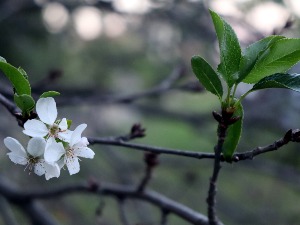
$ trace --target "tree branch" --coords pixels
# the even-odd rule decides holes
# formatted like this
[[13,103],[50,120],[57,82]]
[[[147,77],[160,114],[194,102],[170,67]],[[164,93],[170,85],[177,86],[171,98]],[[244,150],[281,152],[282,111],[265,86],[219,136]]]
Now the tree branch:
[[16,220],[9,204],[6,199],[2,196],[0,196],[0,211],[3,220],[6,225],[18,225],[17,221]]
[[158,162],[158,158],[157,160],[158,155],[154,153],[148,152],[146,152],[144,156],[144,160],[146,165],[145,172],[145,174],[143,178],[137,188],[137,191],[140,192],[144,191],[145,188],[149,182],[152,176],[152,172],[155,166],[157,166]]
[[215,154],[211,153],[195,152],[191,151],[174,149],[145,145],[142,144],[128,143],[122,140],[118,139],[118,137],[113,137],[95,138],[89,137],[88,140],[91,145],[98,144],[110,145],[117,146],[125,147],[142,151],[146,151],[159,154],[168,154],[173,155],[182,156],[200,159],[206,158],[213,159]]
[[217,225],[218,223],[218,219],[216,215],[216,207],[215,209],[216,201],[216,197],[217,189],[216,185],[221,167],[221,156],[223,149],[223,145],[226,137],[226,133],[228,128],[232,121],[233,112],[228,112],[227,110],[223,109],[222,110],[222,115],[219,114],[215,112],[213,112],[214,117],[218,122],[219,123],[218,128],[217,135],[218,133],[218,140],[217,144],[214,149],[215,154],[213,171],[212,175],[210,179],[208,193],[207,201],[208,207],[208,213],[209,225]]
[[277,150],[290,142],[300,142],[300,130],[298,129],[293,129],[295,130],[290,129],[290,130],[285,133],[284,137],[283,137],[271,144],[264,147],[258,147],[250,151],[239,153],[234,154],[233,159],[237,162],[242,160],[246,160],[250,159],[251,160],[256,156],[269,152]]
[[129,223],[126,215],[125,208],[124,200],[125,199],[121,198],[116,199],[118,200],[119,211],[119,215],[121,223],[124,225],[128,225],[131,223]]
[[5,97],[4,95],[0,94],[0,103],[9,111],[12,116],[16,117],[17,114],[20,113],[20,112],[17,106]]
[[162,210],[161,214],[161,218],[160,225],[167,225],[169,212],[164,210]]
[[[34,200],[41,199],[39,200],[46,199],[57,198],[63,196],[76,193],[86,193],[103,196],[109,196],[117,198],[126,198],[137,199],[148,202],[158,207],[162,210],[165,210],[178,216],[190,223],[197,225],[208,225],[208,219],[203,215],[191,209],[186,206],[176,202],[156,192],[150,190],[146,190],[143,192],[137,192],[135,186],[119,185],[106,183],[102,183],[99,185],[95,183],[85,184],[81,184],[59,187],[41,191],[40,189],[31,191],[32,192],[26,192],[11,186],[3,177],[0,177],[0,193],[9,201],[19,206],[25,205],[25,204]],[[30,210],[31,213],[35,209],[34,204]],[[46,224],[46,221],[44,225],[52,224],[50,223]]]

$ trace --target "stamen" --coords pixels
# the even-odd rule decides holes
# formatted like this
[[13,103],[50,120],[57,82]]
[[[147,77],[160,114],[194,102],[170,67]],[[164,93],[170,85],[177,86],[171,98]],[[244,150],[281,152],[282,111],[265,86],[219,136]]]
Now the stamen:
[[54,125],[50,126],[49,131],[49,136],[56,137],[58,133],[60,130],[57,124],[52,124]]

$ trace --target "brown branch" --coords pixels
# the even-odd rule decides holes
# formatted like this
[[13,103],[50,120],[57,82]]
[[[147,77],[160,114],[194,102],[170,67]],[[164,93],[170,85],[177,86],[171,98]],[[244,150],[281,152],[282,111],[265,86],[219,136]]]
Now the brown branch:
[[3,222],[7,225],[18,225],[18,224],[9,203],[7,201],[3,196],[0,196],[0,214],[1,212]]
[[159,193],[150,190],[146,190],[143,192],[137,192],[135,186],[119,185],[116,184],[102,183],[99,185],[95,183],[85,184],[80,184],[60,187],[54,188],[47,190],[43,190],[37,189],[30,192],[26,192],[21,189],[16,188],[7,183],[4,177],[0,177],[0,194],[4,196],[7,200],[17,205],[23,205],[35,200],[50,199],[65,196],[71,194],[80,193],[95,194],[93,195],[108,196],[124,199],[126,198],[137,199],[148,202],[161,209],[169,212],[174,214],[191,223],[197,225],[208,225],[208,219],[203,215],[191,209],[186,206],[172,200]]
[[12,116],[16,117],[16,115],[20,113],[20,111],[16,105],[4,96],[5,95],[0,94],[0,103],[9,111]]
[[[215,159],[215,154],[213,153],[197,152],[185,150],[166,148],[146,145],[133,143],[128,143],[128,135],[116,137],[88,138],[91,145],[98,144],[110,145],[115,146],[119,146],[133,149],[137,150],[150,152],[160,154],[166,154],[193,158],[200,159]],[[241,153],[235,153],[232,158],[234,162],[245,160],[253,159],[255,156],[276,150],[287,144],[291,141],[292,142],[300,142],[300,132],[297,128],[293,130],[289,130],[284,137],[267,146],[263,147],[258,147],[250,151],[245,152]],[[222,154],[219,159],[223,162],[225,160]]]
[[152,176],[152,173],[155,166],[157,166],[158,162],[158,154],[150,152],[146,152],[144,156],[144,159],[146,166],[145,170],[145,174],[143,178],[137,188],[137,191],[140,192],[144,191],[145,188],[149,182]]
[[206,158],[213,159],[215,154],[211,153],[196,152],[192,151],[182,150],[167,148],[152,146],[140,144],[130,143],[124,141],[119,139],[118,137],[113,137],[95,138],[89,137],[88,140],[91,145],[98,144],[100,144],[118,146],[129,148],[142,151],[146,151],[159,154],[165,154],[181,156],[189,157],[193,158],[202,159]]
[[217,225],[218,223],[218,219],[216,215],[216,207],[215,209],[216,201],[216,197],[217,189],[216,185],[221,167],[221,156],[223,148],[223,145],[226,137],[226,133],[232,119],[233,112],[227,112],[226,110],[222,110],[222,115],[219,114],[213,111],[213,115],[219,124],[218,127],[218,140],[217,144],[214,149],[215,154],[213,172],[209,183],[208,196],[206,200],[208,205],[208,213],[209,225]]
[[1,176],[0,177],[0,195],[7,200],[7,201],[16,205],[23,211],[24,211],[27,217],[31,220],[32,224],[39,225],[58,225],[58,224],[52,216],[46,211],[42,205],[37,202],[35,198],[27,198],[22,189],[17,187],[16,185],[5,178]]
[[[132,128],[131,133],[126,135],[115,137],[94,138],[90,137],[88,139],[91,145],[96,144],[102,144],[107,145],[120,146],[134,149],[139,150],[151,152],[159,154],[167,154],[194,158],[201,159],[214,159],[215,155],[212,153],[195,152],[186,150],[181,150],[166,148],[144,145],[140,144],[128,143],[126,142],[138,137],[143,137],[145,129],[138,124],[134,124]],[[243,160],[252,159],[256,156],[264,153],[276,150],[286,144],[290,141],[295,142],[299,142],[299,130],[295,129],[287,132],[285,137],[280,139],[269,145],[264,147],[258,147],[250,151],[242,153],[237,153],[233,155],[233,160],[237,162]],[[23,121],[19,122],[20,120],[20,112],[14,103],[13,103],[0,93],[0,102],[17,120],[19,124],[24,122]],[[221,157],[221,161],[225,161],[222,155]],[[291,137],[287,136],[290,131],[291,133]]]
[[38,225],[57,225],[59,224],[49,213],[42,205],[35,201],[29,201],[24,204],[20,204],[18,205],[26,214],[30,219],[31,220],[31,224]]
[[251,160],[256,156],[269,152],[277,150],[290,142],[300,142],[300,130],[298,129],[293,129],[295,130],[290,129],[290,130],[285,133],[284,137],[283,137],[271,144],[264,147],[258,147],[250,151],[245,152],[241,153],[237,153],[233,155],[233,159],[237,162],[242,160],[246,160],[250,159]]
[[125,210],[125,202],[123,201],[126,201],[122,198],[118,198],[117,200],[118,200],[119,211],[119,215],[121,223],[124,225],[129,225],[130,223],[128,221]]
[[164,210],[162,210],[161,214],[161,218],[160,225],[167,225],[169,212]]

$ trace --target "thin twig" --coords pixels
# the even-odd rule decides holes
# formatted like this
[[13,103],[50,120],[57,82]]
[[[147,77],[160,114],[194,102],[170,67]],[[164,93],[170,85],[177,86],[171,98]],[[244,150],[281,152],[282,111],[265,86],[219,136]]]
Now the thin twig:
[[[214,159],[215,157],[214,153],[197,152],[186,150],[175,149],[159,147],[140,144],[126,142],[124,138],[126,135],[125,136],[111,137],[94,138],[90,137],[88,139],[91,145],[98,144],[110,145],[115,146],[119,146],[133,149],[143,151],[151,152],[159,154],[167,154],[171,155],[182,156],[199,159]],[[300,142],[300,134],[299,129],[293,129],[295,130],[290,130],[286,133],[284,137],[277,140],[273,143],[264,147],[258,147],[252,150],[241,153],[235,153],[232,158],[233,162],[240,162],[238,161],[253,159],[255,156],[276,150],[287,144],[291,141],[292,142]],[[221,153],[220,159],[222,162],[226,160]],[[289,138],[289,132],[291,136]]]
[[195,152],[191,151],[174,149],[168,148],[159,147],[146,145],[133,143],[124,142],[123,140],[119,140],[118,138],[114,137],[95,138],[89,137],[88,140],[91,145],[98,144],[110,145],[117,146],[125,147],[142,151],[146,151],[155,153],[160,154],[168,154],[173,155],[182,156],[200,159],[206,158],[213,159],[215,154],[211,153]]
[[6,199],[7,201],[16,205],[22,210],[31,221],[31,224],[38,225],[58,225],[58,223],[49,213],[42,205],[35,201],[36,199],[28,197],[26,197],[26,196],[21,188],[19,188],[13,183],[6,178],[2,176],[0,176],[0,195]]
[[161,218],[160,225],[167,225],[169,212],[165,210],[162,210],[161,213]]
[[213,172],[211,178],[210,178],[207,201],[208,207],[208,215],[209,225],[216,225],[219,223],[217,218],[215,204],[216,206],[217,182],[218,178],[221,167],[222,152],[227,130],[230,125],[237,121],[237,120],[233,115],[234,112],[231,110],[222,109],[222,114],[219,114],[213,111],[213,115],[219,124],[217,133],[218,135],[218,140],[217,144],[214,149],[215,153],[214,164]]
[[0,95],[0,102],[10,113],[12,115],[15,117],[16,117],[16,114],[20,113],[19,109],[18,109],[14,103],[13,103],[3,95],[1,93]]
[[125,210],[125,205],[124,203],[125,199],[123,198],[118,198],[119,214],[120,220],[123,225],[129,225],[130,223],[128,221]]
[[25,213],[30,219],[31,220],[31,224],[38,225],[57,225],[59,224],[49,213],[41,204],[35,201],[29,201],[24,204],[17,205],[22,208],[22,209]]
[[152,176],[153,168],[158,164],[158,160],[157,159],[158,155],[154,153],[148,152],[146,152],[144,156],[144,160],[146,164],[145,173],[144,177],[143,178],[137,188],[137,191],[140,192],[144,191],[145,188],[149,182]]
[[218,220],[216,214],[215,203],[216,205],[216,195],[217,191],[216,184],[221,167],[221,155],[225,138],[227,127],[223,127],[219,126],[219,130],[218,141],[217,145],[215,148],[215,155],[213,173],[210,179],[209,186],[207,201],[208,207],[208,211],[209,225],[216,225]]
[[108,100],[112,102],[119,102],[128,103],[146,97],[150,97],[157,96],[169,91],[174,87],[174,83],[180,79],[184,74],[185,73],[185,69],[183,65],[178,65],[180,66],[175,67],[173,71],[171,72],[169,76],[168,76],[157,85],[145,91],[125,96],[113,97],[114,98],[110,97],[106,100]]
[[0,212],[2,216],[3,222],[7,225],[18,225],[18,224],[14,215],[11,209],[10,205],[7,201],[3,196],[0,196]]
[[290,142],[300,142],[300,130],[298,129],[293,129],[295,130],[290,129],[290,130],[286,132],[287,133],[283,137],[271,144],[264,147],[257,147],[254,149],[253,150],[241,153],[238,153],[234,154],[233,159],[238,162],[239,161],[244,160],[248,160],[248,159],[252,160],[255,156],[269,152],[277,150]]

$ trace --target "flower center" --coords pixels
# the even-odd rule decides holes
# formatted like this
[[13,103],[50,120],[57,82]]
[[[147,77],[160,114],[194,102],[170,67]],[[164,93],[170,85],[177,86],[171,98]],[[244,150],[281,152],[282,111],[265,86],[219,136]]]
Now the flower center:
[[39,158],[31,156],[28,158],[28,160],[27,165],[25,169],[28,168],[30,174],[32,172],[35,166],[39,161]]
[[59,126],[57,124],[54,124],[50,127],[49,131],[49,135],[53,137],[56,137],[59,131]]

